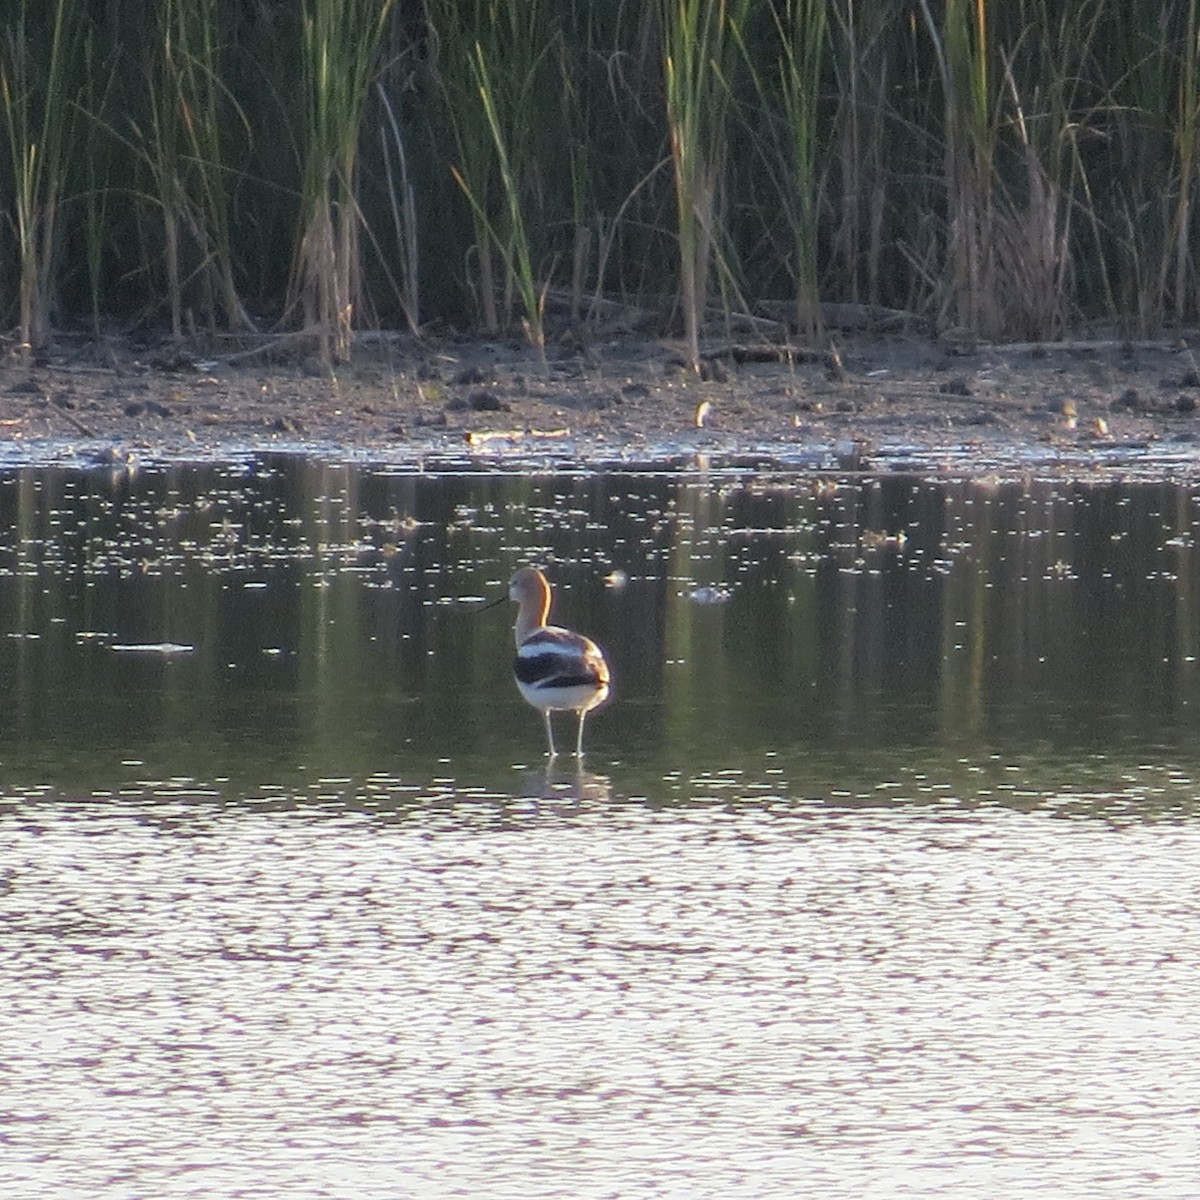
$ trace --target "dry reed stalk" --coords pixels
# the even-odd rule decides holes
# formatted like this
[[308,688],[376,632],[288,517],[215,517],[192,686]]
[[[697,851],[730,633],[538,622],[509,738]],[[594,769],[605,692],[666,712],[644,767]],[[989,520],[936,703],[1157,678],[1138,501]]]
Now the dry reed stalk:
[[[65,80],[80,42],[80,26],[71,20],[66,0],[55,0],[43,38],[34,36],[25,3],[0,39],[0,108],[8,134],[16,247],[19,343],[29,352],[43,348],[50,341],[60,235],[60,220],[72,142],[76,129],[73,111],[68,107]],[[37,61],[38,50],[46,57]]]
[[706,307],[714,243],[716,214],[727,149],[727,115],[734,64],[732,30],[745,24],[746,0],[731,5],[724,0],[662,0],[662,15],[665,115],[674,170],[681,293],[688,364],[694,372],[700,373],[700,335]]
[[302,40],[307,124],[303,149],[300,232],[289,290],[289,308],[301,307],[305,326],[316,332],[321,359],[328,364],[348,358],[355,311],[361,285],[360,238],[361,215],[357,197],[358,146],[363,113],[375,66],[375,58],[392,0],[305,0]]

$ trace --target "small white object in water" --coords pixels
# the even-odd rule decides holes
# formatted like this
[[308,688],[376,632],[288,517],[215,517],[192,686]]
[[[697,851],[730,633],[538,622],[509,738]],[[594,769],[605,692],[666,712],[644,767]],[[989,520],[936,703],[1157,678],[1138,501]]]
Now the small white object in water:
[[194,652],[194,646],[186,644],[168,642],[153,643],[113,644],[110,648],[117,652],[171,655],[188,654]]
[[732,593],[730,589],[720,586],[702,586],[694,589],[688,594],[688,598],[694,603],[703,604],[723,604],[731,598]]

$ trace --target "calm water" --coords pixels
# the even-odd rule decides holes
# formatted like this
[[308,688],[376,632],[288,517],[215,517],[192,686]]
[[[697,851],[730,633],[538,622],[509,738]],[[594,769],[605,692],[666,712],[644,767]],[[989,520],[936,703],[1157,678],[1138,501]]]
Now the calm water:
[[[1194,1196],[1200,1188],[1200,751],[1198,486],[844,478],[729,470],[580,475],[429,474],[261,458],[234,465],[144,470],[133,476],[31,469],[0,474],[0,935],[0,1193],[17,1197],[549,1197]],[[557,615],[607,646],[618,685],[615,703],[589,720],[587,762],[545,765],[540,723],[510,682],[511,611],[474,611],[522,562],[545,563],[559,588]]]

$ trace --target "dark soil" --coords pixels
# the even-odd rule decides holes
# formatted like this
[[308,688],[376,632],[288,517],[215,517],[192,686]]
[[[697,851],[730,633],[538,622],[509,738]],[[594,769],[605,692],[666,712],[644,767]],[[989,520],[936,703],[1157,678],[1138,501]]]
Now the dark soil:
[[851,469],[907,461],[982,470],[1034,461],[1119,469],[1152,461],[1200,464],[1200,369],[1187,343],[1103,341],[964,349],[913,337],[842,339],[837,352],[794,351],[789,358],[774,347],[752,345],[712,348],[700,379],[687,370],[676,343],[626,339],[588,347],[553,347],[545,365],[524,345],[479,341],[432,341],[368,335],[348,363],[329,371],[314,360],[282,357],[283,344],[209,354],[162,345],[147,350],[122,342],[64,342],[31,362],[12,352],[0,364],[0,453],[6,460],[38,461],[65,457],[214,458],[273,448],[394,461],[481,457],[521,461],[570,460],[584,464],[669,458],[677,454],[743,455]]

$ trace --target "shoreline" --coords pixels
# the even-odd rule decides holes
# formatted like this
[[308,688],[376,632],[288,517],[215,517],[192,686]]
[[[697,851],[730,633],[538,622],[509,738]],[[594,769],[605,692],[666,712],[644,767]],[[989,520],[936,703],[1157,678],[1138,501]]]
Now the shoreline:
[[0,464],[208,461],[274,452],[425,466],[439,461],[519,466],[569,462],[584,470],[689,458],[758,459],[783,469],[944,472],[969,475],[1041,469],[1077,473],[1200,473],[1200,373],[1187,343],[1094,341],[962,349],[915,336],[838,338],[838,354],[802,349],[786,362],[777,346],[709,347],[703,380],[685,370],[678,342],[625,338],[590,346],[552,346],[544,369],[528,345],[500,341],[392,337],[365,338],[350,362],[328,373],[310,359],[267,362],[161,346],[143,349],[118,340],[61,345],[29,364],[10,357],[0,364]]

